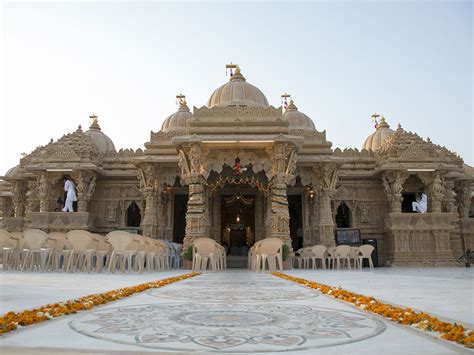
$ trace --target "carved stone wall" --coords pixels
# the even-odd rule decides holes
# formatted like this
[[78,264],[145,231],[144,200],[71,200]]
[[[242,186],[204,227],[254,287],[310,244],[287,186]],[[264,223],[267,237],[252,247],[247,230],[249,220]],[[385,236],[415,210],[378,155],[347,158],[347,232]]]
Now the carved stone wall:
[[385,223],[387,228],[386,233],[389,246],[388,260],[390,265],[423,265],[427,266],[448,265],[454,264],[455,260],[451,248],[450,239],[450,235],[453,228],[452,223],[454,216],[449,213],[401,213],[390,213],[385,216]]
[[143,222],[144,212],[144,199],[139,189],[139,184],[138,180],[110,181],[112,180],[97,180],[97,186],[90,203],[90,212],[96,217],[94,228],[95,232],[105,233],[122,227],[126,227],[126,210],[133,201],[139,206],[141,215]]
[[37,228],[47,232],[54,232],[52,231],[65,232],[75,229],[94,230],[94,222],[95,216],[87,212],[71,212],[67,213],[61,212],[32,212],[27,214],[26,218],[27,222],[26,228]]

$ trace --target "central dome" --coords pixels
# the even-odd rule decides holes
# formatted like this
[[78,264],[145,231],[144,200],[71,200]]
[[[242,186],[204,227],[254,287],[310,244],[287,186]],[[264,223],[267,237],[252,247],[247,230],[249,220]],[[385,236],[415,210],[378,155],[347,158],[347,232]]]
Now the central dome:
[[221,86],[214,91],[207,103],[208,107],[241,105],[244,106],[253,106],[267,108],[269,104],[265,96],[258,88],[251,84],[247,83],[239,68],[237,68],[235,74],[231,77],[229,82]]

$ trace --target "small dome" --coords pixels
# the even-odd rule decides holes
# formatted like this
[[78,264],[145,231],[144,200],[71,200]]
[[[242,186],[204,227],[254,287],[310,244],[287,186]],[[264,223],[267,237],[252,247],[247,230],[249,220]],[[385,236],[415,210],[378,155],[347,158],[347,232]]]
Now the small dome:
[[207,107],[224,106],[236,105],[264,107],[265,108],[269,106],[268,101],[263,93],[258,88],[251,84],[247,83],[239,68],[237,67],[235,74],[231,77],[229,82],[221,86],[214,91],[207,103]]
[[386,122],[384,117],[382,117],[379,124],[378,124],[375,132],[368,136],[363,145],[362,149],[370,150],[374,151],[380,148],[385,140],[390,136],[394,134],[394,132]]
[[309,117],[300,111],[299,112],[292,99],[289,104],[284,113],[284,118],[288,120],[290,130],[315,130],[315,126],[313,122],[310,117]]
[[186,132],[187,120],[191,118],[192,114],[187,106],[186,101],[182,100],[180,104],[178,111],[167,117],[163,123],[161,130],[163,132],[177,132],[179,131]]
[[89,117],[92,119],[92,123],[88,130],[84,134],[91,138],[101,154],[104,154],[110,152],[116,152],[116,150],[113,142],[107,135],[102,132],[98,122],[96,114]]
[[20,167],[21,166],[17,165],[11,168],[5,173],[5,177],[12,178],[13,178],[18,175],[20,168]]

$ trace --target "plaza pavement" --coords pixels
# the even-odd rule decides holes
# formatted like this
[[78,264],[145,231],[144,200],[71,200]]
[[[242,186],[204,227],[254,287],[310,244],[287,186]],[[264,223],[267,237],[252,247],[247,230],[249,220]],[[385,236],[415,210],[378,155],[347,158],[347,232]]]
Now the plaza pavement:
[[[169,353],[267,353],[288,352],[296,354],[443,354],[469,353],[466,349],[455,344],[432,337],[414,329],[393,323],[310,289],[265,273],[255,273],[245,270],[228,270],[224,272],[207,272],[199,276],[157,289],[153,289],[86,311],[16,330],[0,337],[0,350],[1,354],[78,353],[138,353],[142,352]],[[292,270],[285,273],[379,298],[384,301],[418,309],[466,324],[473,324],[473,270],[460,268],[415,269],[402,268],[379,268],[374,271]],[[178,275],[187,272],[182,270],[139,275],[34,273],[0,272],[0,304],[2,313],[7,310],[17,310]]]

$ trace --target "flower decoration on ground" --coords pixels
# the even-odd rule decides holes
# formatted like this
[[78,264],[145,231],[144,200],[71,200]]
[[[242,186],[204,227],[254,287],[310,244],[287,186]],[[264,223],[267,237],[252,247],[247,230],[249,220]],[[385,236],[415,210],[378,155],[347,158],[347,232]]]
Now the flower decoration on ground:
[[169,284],[195,276],[200,275],[197,271],[175,277],[172,277],[160,280],[123,288],[102,293],[94,294],[79,298],[51,304],[20,312],[9,312],[0,317],[0,334],[9,332],[20,327],[38,323],[64,315],[76,313],[84,310],[88,310],[96,306],[111,302],[154,288],[159,288]]
[[381,302],[372,297],[359,294],[344,290],[339,287],[335,287],[322,284],[304,279],[291,276],[278,272],[271,273],[276,276],[305,286],[309,288],[314,289],[338,299],[351,303],[364,310],[384,317],[398,323],[416,328],[426,332],[438,332],[443,339],[456,342],[463,345],[468,348],[474,348],[474,331],[465,329],[461,324],[444,322],[424,312],[417,312],[409,308],[403,308]]

